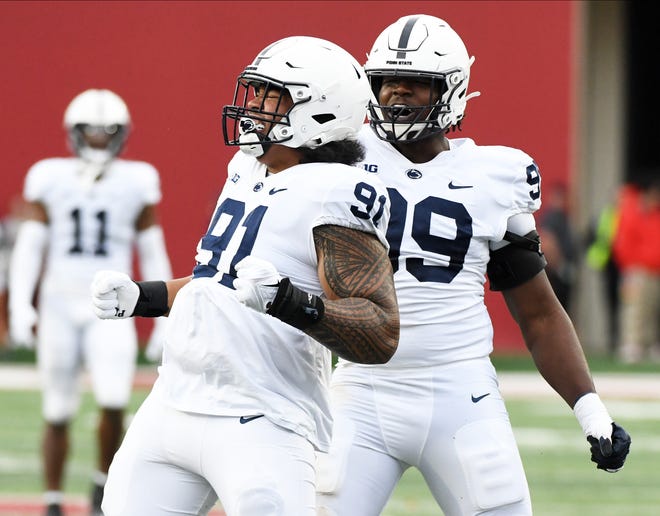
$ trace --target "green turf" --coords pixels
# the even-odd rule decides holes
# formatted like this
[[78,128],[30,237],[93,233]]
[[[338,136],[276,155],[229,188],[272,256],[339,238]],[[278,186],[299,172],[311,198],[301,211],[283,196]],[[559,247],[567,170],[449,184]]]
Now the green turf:
[[[10,348],[8,344],[0,342],[0,364],[4,363],[9,364],[33,364],[36,362],[35,351],[22,348],[16,349]],[[144,349],[147,343],[143,343],[140,347],[137,359],[138,365],[147,365],[151,363],[146,358],[144,354]]]
[[[654,362],[645,362],[638,364],[624,364],[617,360],[609,356],[596,354],[589,354],[587,357],[591,371],[595,373],[603,372],[622,373],[660,373],[660,363]],[[497,353],[491,354],[491,360],[498,371],[537,371],[531,357],[528,353],[524,352],[509,354]]]
[[[42,429],[40,414],[40,395],[35,391],[0,391],[0,403],[2,418],[0,426],[0,495],[6,494],[41,493],[41,461],[39,453]],[[66,484],[66,492],[74,494],[88,493],[90,485],[90,476],[95,466],[95,437],[97,418],[97,412],[90,394],[86,393],[83,397],[80,410],[71,427],[70,446],[71,458],[67,465]],[[134,412],[146,395],[147,391],[139,391],[133,394],[129,412]]]
[[[657,401],[615,401],[607,404],[610,410],[630,432],[633,438],[632,451],[625,469],[614,475],[598,471],[589,460],[588,446],[570,410],[559,399],[513,400],[507,402],[527,473],[536,516],[655,516],[660,514],[660,441],[658,437],[660,426],[660,392]],[[2,418],[0,425],[0,496],[41,492],[39,445],[41,430],[38,393],[31,391],[0,391],[0,403]],[[90,395],[85,394],[81,410],[72,427],[72,456],[68,467],[66,492],[70,495],[85,495],[89,487],[89,478],[94,462],[94,434],[96,414]],[[387,516],[426,516],[442,514],[433,501],[418,473],[410,469],[404,476],[383,514]],[[136,391],[130,409],[135,410],[147,392]]]

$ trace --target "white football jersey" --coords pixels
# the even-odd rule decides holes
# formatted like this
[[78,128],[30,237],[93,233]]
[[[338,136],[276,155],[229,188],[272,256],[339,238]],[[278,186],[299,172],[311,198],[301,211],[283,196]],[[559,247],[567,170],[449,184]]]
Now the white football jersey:
[[138,216],[145,206],[156,204],[161,200],[160,183],[158,173],[152,165],[144,162],[116,159],[111,162],[99,180],[92,183],[86,180],[82,171],[84,164],[79,158],[53,158],[37,162],[28,172],[25,182],[24,196],[27,201],[43,203],[49,219],[49,244],[44,281],[49,287],[69,290],[81,288],[88,294],[89,286],[96,271],[103,269],[122,271],[131,274],[132,268],[132,253],[136,230],[135,226]]
[[158,383],[165,402],[180,410],[198,413],[232,416],[263,414],[274,423],[303,435],[317,448],[323,450],[328,447],[331,423],[327,390],[330,374],[331,354],[327,349],[300,331],[271,316],[257,312],[239,303],[233,293],[234,266],[245,257],[251,255],[271,262],[283,277],[289,277],[294,285],[317,296],[323,293],[318,277],[318,263],[313,238],[313,228],[323,225],[337,225],[375,234],[386,247],[385,232],[389,215],[387,192],[378,178],[359,168],[337,164],[319,163],[298,165],[267,177],[265,166],[239,151],[228,165],[228,179],[220,195],[209,228],[198,244],[193,280],[178,293],[169,317],[168,331]]
[[502,241],[509,217],[522,213],[534,213],[540,206],[540,178],[538,169],[532,158],[520,150],[499,146],[478,146],[470,139],[450,139],[450,150],[441,153],[427,163],[412,163],[399,153],[392,145],[377,138],[369,126],[365,126],[360,133],[360,140],[367,149],[363,167],[381,178],[387,187],[391,203],[391,216],[387,232],[400,312],[401,331],[399,345],[394,357],[384,366],[363,366],[351,363],[349,367],[416,367],[432,364],[441,364],[486,356],[492,351],[492,325],[484,301],[484,287],[489,256],[489,243]]

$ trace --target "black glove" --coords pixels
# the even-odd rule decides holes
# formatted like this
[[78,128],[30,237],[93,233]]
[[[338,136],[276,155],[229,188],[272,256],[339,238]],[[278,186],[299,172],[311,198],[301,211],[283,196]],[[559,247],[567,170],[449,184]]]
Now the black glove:
[[324,304],[321,298],[315,295],[309,294],[296,287],[291,283],[289,278],[283,278],[278,284],[277,292],[272,302],[269,306],[266,313],[278,318],[284,322],[299,329],[303,330],[315,324],[323,318],[325,309]]
[[627,456],[631,445],[631,439],[628,433],[624,429],[613,422],[612,440],[601,437],[598,441],[594,436],[588,436],[587,439],[591,446],[591,461],[597,464],[597,469],[602,469],[613,474],[623,468]]
[[319,322],[324,317],[324,304],[320,297],[310,294],[294,286],[288,278],[282,278],[272,263],[252,256],[248,256],[235,265],[237,276],[232,283],[234,287],[238,301],[259,312],[268,314],[296,328],[303,330]]

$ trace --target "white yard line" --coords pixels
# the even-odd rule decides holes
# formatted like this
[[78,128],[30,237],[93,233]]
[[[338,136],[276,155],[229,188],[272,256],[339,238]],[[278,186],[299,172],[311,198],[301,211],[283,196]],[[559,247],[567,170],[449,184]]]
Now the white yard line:
[[[601,397],[605,399],[625,399],[660,400],[660,375],[651,373],[594,373],[593,377],[596,388]],[[554,397],[560,399],[558,394],[552,389],[538,373],[528,372],[503,372],[498,374],[500,389],[505,399],[521,398]]]
[[[31,364],[0,364],[0,390],[34,390],[38,389],[40,384],[39,375],[35,365]],[[150,388],[156,377],[156,366],[144,366],[137,369],[134,385],[139,388]],[[90,384],[87,375],[83,373],[81,380],[85,388],[89,388]]]

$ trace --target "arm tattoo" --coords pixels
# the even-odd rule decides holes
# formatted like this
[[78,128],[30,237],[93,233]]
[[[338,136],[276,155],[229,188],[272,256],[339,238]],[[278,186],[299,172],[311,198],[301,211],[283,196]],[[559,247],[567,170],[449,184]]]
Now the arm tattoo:
[[375,236],[361,231],[333,225],[327,225],[314,228],[314,239],[319,261],[319,270],[330,292],[325,293],[332,299],[325,299],[325,315],[321,321],[308,329],[307,333],[341,357],[358,363],[383,363],[388,361],[396,350],[399,334],[399,316],[391,265],[385,248]]

